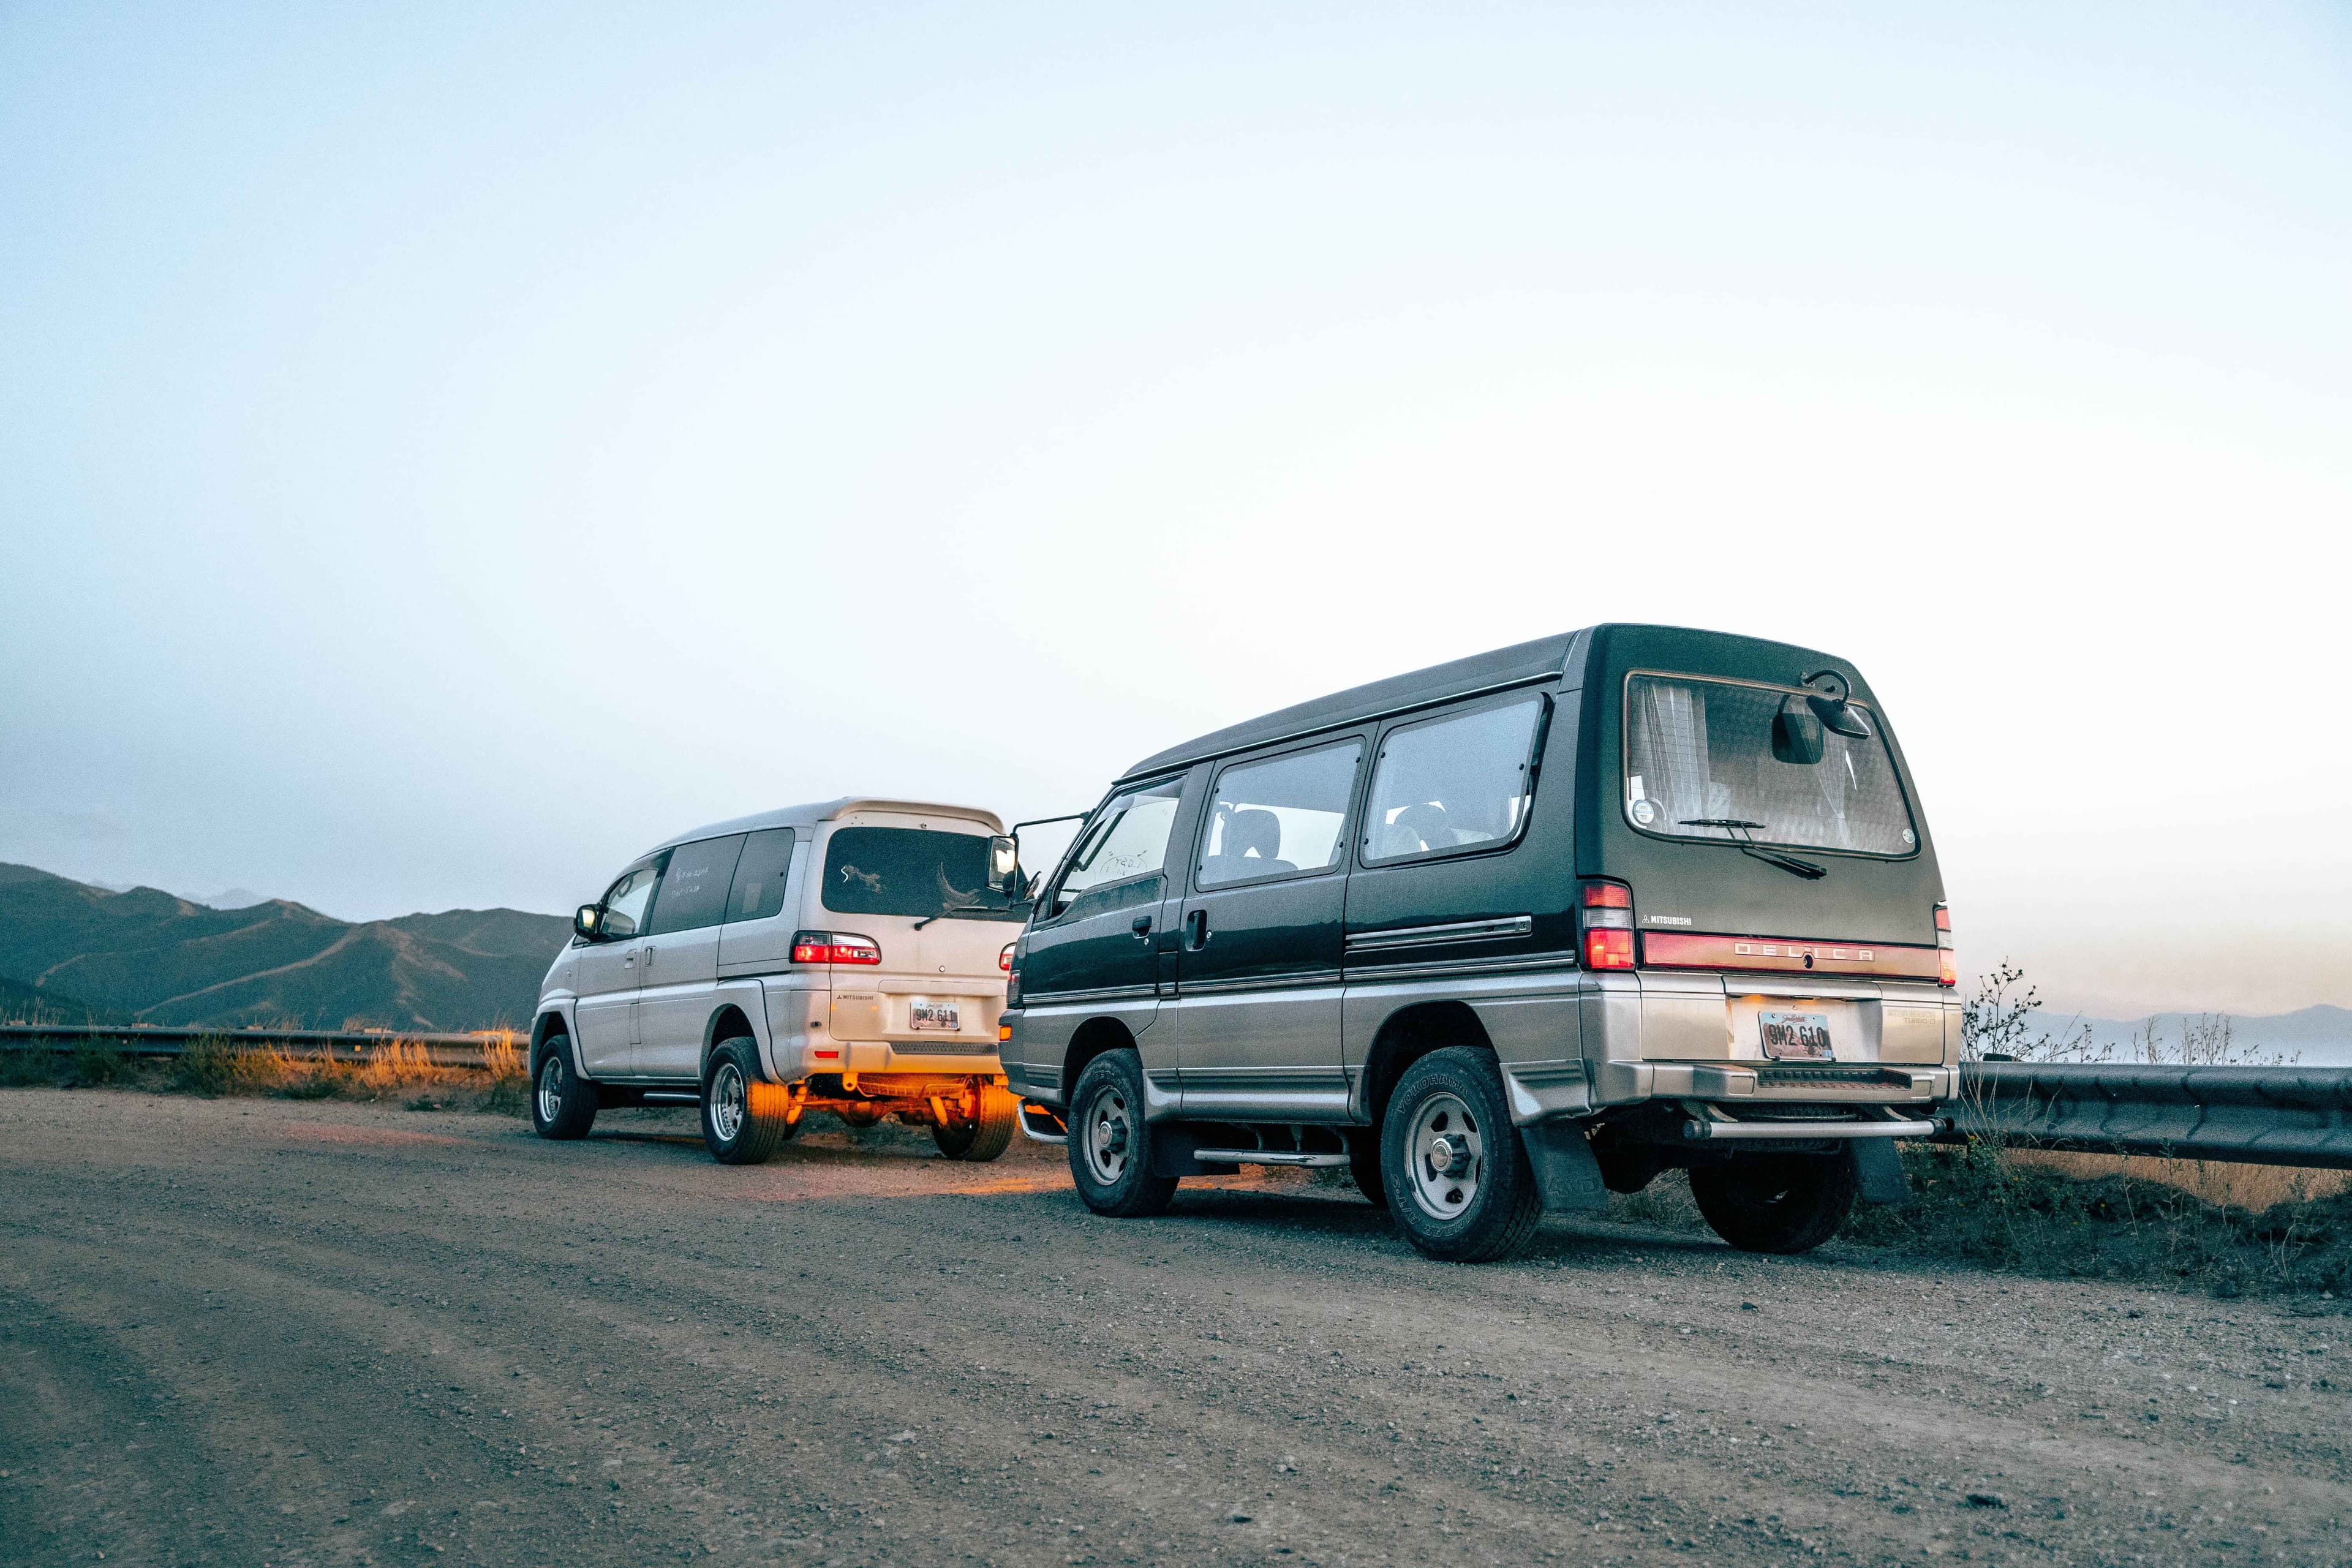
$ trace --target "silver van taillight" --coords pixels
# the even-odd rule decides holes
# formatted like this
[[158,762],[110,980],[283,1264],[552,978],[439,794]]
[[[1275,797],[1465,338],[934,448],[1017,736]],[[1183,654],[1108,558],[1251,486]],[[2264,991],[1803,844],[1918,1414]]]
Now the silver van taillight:
[[795,931],[792,951],[792,962],[798,963],[821,963],[878,966],[882,962],[882,953],[877,942],[869,938],[853,933],[815,931]]
[[1957,966],[1948,906],[1940,902],[1934,906],[1933,918],[1939,954],[1938,984],[1945,987],[1957,987]]

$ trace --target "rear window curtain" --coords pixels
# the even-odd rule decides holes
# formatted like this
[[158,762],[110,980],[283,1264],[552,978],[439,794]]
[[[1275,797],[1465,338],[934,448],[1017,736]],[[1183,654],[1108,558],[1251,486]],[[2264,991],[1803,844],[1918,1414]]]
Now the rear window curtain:
[[1381,746],[1361,839],[1368,862],[1408,859],[1505,841],[1517,835],[1528,804],[1534,745],[1543,711],[1543,697],[1533,695],[1513,701],[1392,730]]

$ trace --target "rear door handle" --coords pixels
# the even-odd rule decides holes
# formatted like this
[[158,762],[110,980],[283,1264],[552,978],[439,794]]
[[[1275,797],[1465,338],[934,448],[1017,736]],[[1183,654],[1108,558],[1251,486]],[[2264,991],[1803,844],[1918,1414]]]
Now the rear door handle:
[[1210,936],[1207,912],[1205,909],[1196,909],[1188,912],[1185,919],[1188,950],[1196,952],[1205,947]]
[[1146,914],[1135,918],[1131,922],[1130,929],[1133,935],[1139,939],[1148,939],[1153,925],[1153,917]]

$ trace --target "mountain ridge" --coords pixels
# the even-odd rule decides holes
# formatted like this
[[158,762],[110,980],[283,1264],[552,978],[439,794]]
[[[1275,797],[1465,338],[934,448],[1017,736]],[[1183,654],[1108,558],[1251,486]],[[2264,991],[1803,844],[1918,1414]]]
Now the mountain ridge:
[[117,892],[25,866],[0,862],[0,1011],[37,1014],[43,1022],[86,1016],[93,1021],[194,1026],[277,1025],[310,1027],[455,1030],[511,1026],[529,1019],[546,965],[570,934],[565,918],[506,909],[446,910],[361,922],[339,921],[292,900],[272,900],[226,911],[145,886]]

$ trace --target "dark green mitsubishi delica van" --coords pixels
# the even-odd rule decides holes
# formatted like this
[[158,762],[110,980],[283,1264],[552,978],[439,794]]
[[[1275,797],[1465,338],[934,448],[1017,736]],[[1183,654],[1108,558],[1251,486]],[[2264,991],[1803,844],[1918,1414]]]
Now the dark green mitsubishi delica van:
[[1014,956],[1001,1053],[1031,1136],[1066,1142],[1078,1194],[1097,1213],[1138,1216],[1164,1208],[1181,1178],[1254,1164],[1344,1165],[1418,1248],[1441,1258],[1494,1259],[1522,1244],[1544,1211],[1584,1211],[1685,1167],[1702,1213],[1736,1247],[1784,1253],[1819,1245],[1862,1196],[1894,1202],[1905,1190],[1893,1140],[1932,1131],[1937,1104],[1955,1093],[1960,1022],[1945,897],[1924,816],[1891,726],[1858,670],[1833,656],[1751,637],[1620,624],[1533,642],[1342,692],[1204,736],[1138,763],[1109,792],[1036,894]]

